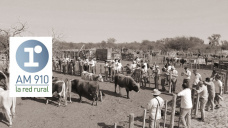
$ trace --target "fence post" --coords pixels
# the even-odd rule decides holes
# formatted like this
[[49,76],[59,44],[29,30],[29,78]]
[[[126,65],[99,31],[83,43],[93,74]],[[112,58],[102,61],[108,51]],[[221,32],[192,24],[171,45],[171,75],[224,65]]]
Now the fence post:
[[152,73],[151,75],[149,71],[148,70],[149,82],[149,86],[150,88],[151,81],[151,77]]
[[174,126],[175,113],[176,103],[176,96],[177,98],[176,94],[173,94],[173,99],[172,110],[171,115],[170,128],[173,128]]
[[102,92],[103,91],[98,92],[100,93],[100,101],[102,102],[103,101]]
[[117,128],[117,123],[114,123],[114,128]]
[[166,118],[167,110],[167,100],[165,100],[165,106],[164,119],[164,123],[163,128],[165,128],[166,122],[166,120],[167,116]]
[[172,86],[171,88],[172,84],[171,86],[172,82],[171,84],[172,74],[170,72],[169,77],[169,93],[172,93]]
[[145,127],[146,121],[145,123],[146,118],[146,114],[147,110],[145,109],[144,109],[143,116],[143,127],[141,128],[145,128]]
[[134,128],[134,113],[131,113],[129,116],[129,128]]

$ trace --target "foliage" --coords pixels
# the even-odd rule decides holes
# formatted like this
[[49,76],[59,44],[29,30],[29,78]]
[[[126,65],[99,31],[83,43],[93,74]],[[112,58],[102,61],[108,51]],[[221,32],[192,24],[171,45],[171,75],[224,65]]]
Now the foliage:
[[211,47],[215,46],[219,46],[219,41],[221,37],[221,35],[219,34],[215,34],[211,35],[209,38],[208,36],[209,41],[209,45],[213,46]]

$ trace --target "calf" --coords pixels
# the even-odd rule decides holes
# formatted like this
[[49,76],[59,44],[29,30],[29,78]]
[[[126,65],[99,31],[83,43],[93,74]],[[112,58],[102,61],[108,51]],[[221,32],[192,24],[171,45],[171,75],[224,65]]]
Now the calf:
[[[64,81],[60,80],[53,80],[52,85],[52,93],[53,93],[57,92],[58,102],[58,106],[62,105],[61,104],[61,102],[62,96],[63,98],[66,106],[66,93],[65,95],[66,90],[66,86]],[[49,101],[47,97],[46,99],[46,103],[47,105]]]

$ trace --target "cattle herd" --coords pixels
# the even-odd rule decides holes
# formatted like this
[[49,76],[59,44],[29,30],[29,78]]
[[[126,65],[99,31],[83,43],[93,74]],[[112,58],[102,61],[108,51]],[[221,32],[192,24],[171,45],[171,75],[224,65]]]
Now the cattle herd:
[[[65,80],[55,77],[52,78],[52,89],[53,97],[57,98],[58,104],[58,106],[61,106],[63,100],[63,106],[66,106],[68,102],[72,103],[71,98],[71,93],[75,93],[79,95],[79,102],[82,102],[82,97],[84,97],[90,100],[92,100],[92,105],[97,105],[97,102],[102,99],[100,98],[105,96],[105,95],[102,91],[99,85],[100,82],[103,82],[103,79],[101,75],[95,75],[95,74],[84,71],[83,70],[81,77],[82,78],[69,79],[65,79]],[[1,83],[0,86],[0,108],[2,108],[8,121],[9,121],[9,126],[12,126],[12,120],[15,115],[16,99],[16,98],[9,97],[9,90],[6,90],[6,89],[8,85],[8,80],[6,75],[1,71],[0,72]],[[123,75],[121,74],[115,74],[114,78],[115,88],[115,94],[117,85],[119,85],[119,89],[121,88],[125,88],[127,93],[127,98],[129,98],[129,91],[135,90],[133,91],[138,92],[140,87],[138,83],[136,83],[134,79],[132,77]],[[51,98],[46,97],[46,104],[48,104]],[[69,99],[69,101],[66,100]]]

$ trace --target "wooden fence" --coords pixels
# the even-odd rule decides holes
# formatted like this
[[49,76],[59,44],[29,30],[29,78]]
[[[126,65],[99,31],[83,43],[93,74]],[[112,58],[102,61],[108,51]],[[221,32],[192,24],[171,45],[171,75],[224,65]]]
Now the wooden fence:
[[[167,117],[168,103],[167,105],[168,101],[166,100],[165,99],[164,108],[164,115],[162,116],[163,120],[164,121],[159,123],[161,123],[163,128],[166,128],[168,124],[168,128],[174,128],[174,121],[176,109],[176,98],[177,98],[176,94],[162,93],[170,96],[172,96],[172,102],[173,100],[171,107],[171,118],[169,124],[167,121]],[[147,126],[146,121],[148,118],[150,122],[150,119],[149,118],[150,116],[147,116],[147,109],[144,109],[142,115],[143,120],[142,121],[142,128],[146,128],[144,127],[149,126],[150,124],[150,123]],[[134,128],[134,113],[130,113],[129,116],[129,128]],[[114,123],[114,128],[117,128],[118,127],[118,123]],[[151,125],[157,125],[156,124],[156,122],[153,123],[155,124],[151,124]],[[155,115],[157,115],[158,111],[156,111]],[[179,125],[179,122],[178,123]]]

